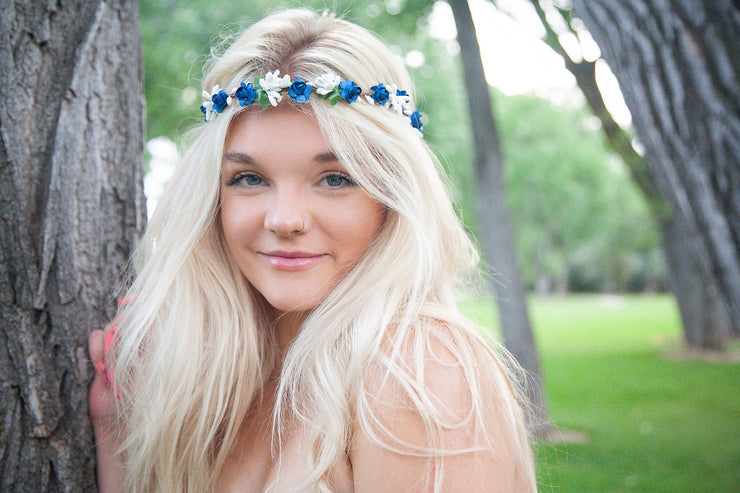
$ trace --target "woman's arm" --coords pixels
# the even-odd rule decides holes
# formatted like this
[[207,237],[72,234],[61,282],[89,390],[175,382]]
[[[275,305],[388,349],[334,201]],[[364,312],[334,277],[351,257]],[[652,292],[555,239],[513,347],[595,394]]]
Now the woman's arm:
[[[123,470],[119,462],[116,458],[117,438],[119,433],[114,392],[112,388],[112,383],[105,368],[105,350],[104,346],[105,334],[102,330],[95,330],[90,335],[88,339],[89,354],[95,369],[95,376],[89,390],[88,410],[93,427],[96,452],[96,466],[98,490],[101,493],[117,493],[123,491]],[[111,325],[106,329],[111,331]]]

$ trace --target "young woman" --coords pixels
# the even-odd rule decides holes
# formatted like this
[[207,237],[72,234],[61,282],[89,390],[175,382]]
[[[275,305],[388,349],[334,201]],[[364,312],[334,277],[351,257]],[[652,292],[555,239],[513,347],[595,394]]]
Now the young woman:
[[461,270],[474,268],[478,257],[453,210],[433,158],[420,133],[419,113],[412,109],[410,78],[401,64],[379,40],[364,29],[331,16],[291,9],[268,17],[246,30],[225,52],[214,58],[205,81],[204,119],[159,204],[137,254],[135,280],[113,328],[90,335],[90,353],[98,373],[90,391],[90,409],[97,441],[98,479],[101,491],[158,492],[262,492],[323,491],[346,492],[534,492],[536,487],[520,398],[511,382],[508,359],[491,351],[455,306],[454,287]]

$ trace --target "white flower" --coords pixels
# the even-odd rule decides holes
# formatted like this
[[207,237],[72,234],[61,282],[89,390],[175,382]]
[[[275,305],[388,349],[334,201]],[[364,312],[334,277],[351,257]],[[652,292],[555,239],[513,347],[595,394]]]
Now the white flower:
[[280,89],[289,87],[291,83],[290,80],[290,76],[286,74],[286,75],[281,78],[279,75],[279,70],[275,70],[274,72],[268,72],[265,77],[260,79],[260,84],[263,89],[267,91]]
[[210,94],[207,91],[203,91],[203,98],[206,100],[210,101],[214,95],[215,95],[221,90],[220,86],[217,84],[212,87]]
[[389,95],[389,102],[390,108],[394,109],[398,114],[404,114],[406,107],[410,102],[410,95],[398,95],[396,90],[398,90],[396,85],[391,85],[388,87]]
[[268,97],[269,101],[272,106],[277,106],[281,101],[283,96],[281,91],[280,90],[274,89],[270,90],[266,90],[266,93]]
[[212,117],[212,115],[214,111],[212,102],[209,100],[210,101],[205,101],[202,105],[203,110],[206,122],[210,121]]
[[202,91],[202,96],[204,100],[202,106],[204,110],[205,121],[207,122],[211,120],[214,112],[212,100],[212,96],[218,92],[220,86],[216,85],[212,87],[212,92]]
[[320,76],[314,80],[311,84],[316,90],[317,94],[322,95],[322,96],[331,93],[340,83],[340,77],[331,73],[327,73]]
[[287,74],[281,78],[279,75],[279,70],[275,70],[274,72],[268,72],[265,77],[259,79],[259,83],[268,96],[271,105],[276,106],[282,99],[282,89],[291,86],[290,78]]

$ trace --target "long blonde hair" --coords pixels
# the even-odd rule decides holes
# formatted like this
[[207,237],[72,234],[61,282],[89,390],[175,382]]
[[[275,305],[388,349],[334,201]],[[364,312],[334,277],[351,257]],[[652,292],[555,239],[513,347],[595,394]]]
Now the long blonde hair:
[[[440,342],[457,360],[470,387],[471,410],[466,418],[481,423],[483,388],[490,376],[505,396],[502,404],[518,436],[525,473],[535,481],[522,416],[505,367],[456,308],[453,289],[461,271],[474,268],[478,258],[453,209],[432,153],[405,116],[371,105],[330,104],[313,99],[300,107],[314,118],[350,176],[386,209],[386,218],[378,237],[359,261],[308,316],[281,364],[274,419],[277,444],[283,420],[298,419],[310,430],[310,486],[330,492],[329,470],[344,458],[354,427],[358,427],[387,449],[434,459],[434,489],[441,485],[444,456],[465,451],[448,449],[439,439],[440,430],[452,426],[440,419],[422,379],[429,340]],[[116,354],[116,379],[126,431],[120,452],[126,463],[125,489],[132,492],[159,491],[199,492],[212,490],[248,411],[276,366],[276,351],[264,303],[232,261],[222,239],[219,222],[219,191],[221,158],[230,123],[242,109],[233,104],[211,122],[201,125],[154,213],[136,257],[136,277],[130,291],[133,300],[124,311]],[[221,54],[214,56],[202,86],[232,88],[274,69],[308,81],[331,72],[367,88],[381,81],[412,91],[411,80],[402,63],[373,34],[349,22],[304,10],[288,10],[268,17],[250,27]],[[426,444],[405,444],[381,433],[375,421],[365,379],[371,365],[408,391],[429,435]]]

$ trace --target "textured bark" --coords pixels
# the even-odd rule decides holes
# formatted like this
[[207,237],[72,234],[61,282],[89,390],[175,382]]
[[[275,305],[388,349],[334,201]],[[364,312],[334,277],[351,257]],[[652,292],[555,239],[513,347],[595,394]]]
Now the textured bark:
[[[676,1],[654,0],[628,0],[620,2],[574,0],[575,9],[586,25],[619,81],[640,139],[646,150],[645,157],[650,174],[673,211],[685,219],[676,235],[689,238],[697,266],[709,289],[697,298],[708,297],[725,306],[726,313],[709,314],[721,326],[711,329],[720,335],[725,323],[736,336],[740,331],[740,6],[729,0]],[[680,289],[695,289],[692,285]]]
[[709,273],[708,260],[701,247],[702,240],[696,230],[687,231],[685,221],[664,221],[662,230],[663,240],[673,292],[675,293],[683,325],[685,342],[691,348],[699,350],[723,350],[728,339],[730,323],[724,301],[718,294],[719,289],[714,276]]
[[[563,59],[567,69],[572,73],[594,115],[599,118],[608,141],[614,150],[623,160],[650,207],[659,226],[673,293],[679,308],[686,343],[694,349],[723,349],[729,333],[731,322],[726,301],[717,295],[718,289],[716,277],[712,271],[706,254],[696,240],[700,235],[694,223],[666,201],[651,173],[644,157],[635,150],[630,134],[620,127],[607,109],[596,80],[595,62],[583,59],[574,60],[565,49],[540,0],[530,0],[536,11],[546,31],[545,42]],[[569,22],[573,12],[561,9],[562,24],[577,38],[578,33]]]
[[95,491],[93,440],[87,412],[87,388],[92,375],[85,342],[90,330],[102,327],[113,313],[114,287],[145,221],[142,184],[143,114],[141,50],[135,2],[127,0],[46,2],[0,0],[0,492]]
[[491,289],[496,295],[504,344],[526,371],[529,379],[529,397],[534,409],[533,430],[536,435],[546,435],[550,429],[550,422],[547,414],[538,355],[533,336],[527,310],[525,291],[517,263],[512,228],[506,204],[506,190],[503,174],[503,165],[496,125],[494,120],[488,86],[485,77],[475,28],[467,0],[449,0],[454,15],[461,52],[468,106],[475,143],[479,237],[485,258],[490,268]]

